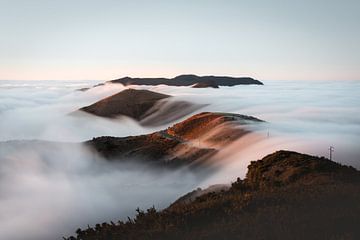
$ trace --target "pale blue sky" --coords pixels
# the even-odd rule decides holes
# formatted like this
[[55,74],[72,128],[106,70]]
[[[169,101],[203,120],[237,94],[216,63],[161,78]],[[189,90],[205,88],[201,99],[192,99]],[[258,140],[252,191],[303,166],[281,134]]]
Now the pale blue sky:
[[165,76],[170,77],[184,73],[248,76],[260,79],[278,79],[311,80],[323,79],[360,80],[360,1],[343,0],[279,1],[224,1],[175,1],[67,0],[56,1],[50,0],[0,0],[0,79],[109,79],[125,76]]

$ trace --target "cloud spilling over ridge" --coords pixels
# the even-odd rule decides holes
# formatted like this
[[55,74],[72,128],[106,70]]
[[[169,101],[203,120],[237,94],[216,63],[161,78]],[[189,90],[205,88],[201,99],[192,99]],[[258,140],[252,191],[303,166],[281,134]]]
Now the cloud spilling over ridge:
[[10,141],[12,140],[35,139],[70,142],[84,141],[96,136],[108,135],[117,136],[136,135],[157,130],[142,127],[130,119],[125,118],[110,120],[92,116],[74,117],[67,114],[82,106],[106,97],[124,89],[122,86],[106,86],[85,92],[73,91],[83,85],[65,82],[61,84],[46,82],[13,83],[7,81],[6,85],[0,85],[0,142],[0,179],[0,235],[5,239],[60,239],[62,234],[71,234],[79,227],[85,227],[100,222],[132,216],[136,207],[146,208],[151,206],[164,207],[183,193],[193,189],[198,181],[190,172],[183,170],[169,174],[155,172],[138,165],[130,166],[111,164],[91,154],[79,144],[46,143],[37,141]]
[[359,82],[302,82],[266,81],[264,86],[251,86],[223,87],[219,89],[196,89],[187,87],[151,86],[136,86],[137,89],[147,89],[175,96],[177,100],[189,101],[200,104],[210,104],[198,111],[210,111],[229,112],[250,115],[268,121],[264,124],[248,126],[254,131],[220,151],[215,159],[223,159],[217,163],[222,169],[207,180],[200,179],[184,169],[176,172],[160,174],[137,165],[123,165],[111,164],[89,153],[79,144],[70,145],[55,143],[9,141],[10,140],[34,139],[67,142],[78,142],[105,135],[118,136],[145,134],[168,127],[145,128],[127,117],[111,120],[93,116],[75,117],[68,113],[125,89],[121,84],[108,84],[83,92],[74,90],[79,88],[93,85],[93,82],[0,82],[0,141],[7,141],[0,144],[0,235],[5,239],[48,239],[61,238],[61,234],[71,234],[79,227],[125,217],[134,213],[135,207],[164,207],[179,196],[199,186],[205,186],[216,183],[226,183],[244,175],[248,163],[276,150],[286,149],[327,156],[330,144],[335,147],[334,160],[360,168],[360,151],[358,147],[360,132]]
[[[0,98],[0,116],[2,120],[0,123],[0,141],[22,139],[39,139],[55,141],[83,141],[96,136],[108,135],[119,136],[135,134],[139,134],[152,131],[152,129],[145,129],[141,127],[135,122],[130,119],[124,118],[117,120],[110,120],[86,115],[82,118],[74,117],[68,114],[79,108],[125,89],[122,85],[112,86],[104,86],[101,88],[95,88],[86,92],[74,91],[82,85],[71,85],[67,82],[63,82],[64,85],[58,85],[52,86],[50,83],[31,86],[16,85],[11,88],[8,83],[5,87],[0,88],[1,93]],[[88,82],[86,86],[94,84]]]
[[184,192],[192,190],[200,180],[194,175],[185,169],[167,173],[144,168],[142,165],[109,163],[90,154],[80,145],[74,145],[33,141],[24,143],[15,141],[0,144],[1,167],[0,172],[1,177],[0,186],[0,233],[3,239],[61,239],[61,235],[70,235],[79,227],[86,228],[87,224],[93,225],[99,222],[110,221],[116,221],[133,215],[136,207],[144,209],[154,205],[158,208],[166,207],[169,202],[174,200]]
[[189,89],[184,88],[178,89],[169,88],[164,86],[155,88],[161,91],[168,91],[170,94],[197,102],[206,102],[212,104],[202,110],[214,111],[231,112],[249,115],[265,120],[267,124],[259,126],[254,124],[255,130],[265,136],[269,146],[273,138],[275,146],[282,142],[281,147],[296,148],[314,154],[328,156],[328,147],[331,145],[335,147],[335,159],[360,167],[358,161],[360,153],[355,144],[360,141],[360,109],[359,100],[360,82],[356,81],[265,81],[265,86],[224,87],[220,89]]

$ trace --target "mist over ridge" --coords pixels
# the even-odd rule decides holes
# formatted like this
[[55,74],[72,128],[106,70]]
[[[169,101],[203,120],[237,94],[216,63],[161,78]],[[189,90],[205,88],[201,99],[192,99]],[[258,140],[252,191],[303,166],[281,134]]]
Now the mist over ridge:
[[[128,118],[107,119],[86,115],[79,118],[69,115],[70,112],[114,94],[127,88],[119,84],[109,84],[82,92],[75,90],[81,87],[92,86],[93,82],[22,82],[0,81],[0,159],[1,163],[0,174],[2,181],[0,185],[0,222],[4,227],[0,229],[0,234],[8,239],[24,239],[25,233],[27,239],[39,239],[60,238],[59,234],[73,233],[76,227],[131,215],[136,207],[149,207],[156,203],[158,208],[164,207],[182,194],[199,186],[206,186],[217,183],[228,183],[237,177],[245,174],[247,163],[279,149],[289,149],[327,157],[329,145],[335,147],[334,160],[360,168],[358,143],[360,139],[360,95],[360,83],[343,81],[264,81],[265,85],[259,86],[222,87],[218,89],[193,89],[188,87],[154,86],[130,86],[136,89],[146,89],[160,93],[173,95],[176,100],[185,100],[200,104],[208,104],[201,111],[229,112],[250,115],[267,121],[259,126],[248,126],[252,133],[223,149],[218,156],[222,158],[220,170],[208,179],[201,179],[184,169],[168,174],[161,174],[136,166],[109,165],[102,159],[93,156],[79,144],[70,148],[65,147],[66,142],[80,142],[101,136],[116,136],[120,137],[150,133],[169,126],[145,127]],[[35,145],[24,145],[20,140],[43,140],[64,142],[64,145],[56,143],[48,145],[35,141]],[[36,224],[28,225],[37,215],[40,210],[44,213]],[[24,229],[24,233],[18,232],[14,235],[14,229],[20,226]]]

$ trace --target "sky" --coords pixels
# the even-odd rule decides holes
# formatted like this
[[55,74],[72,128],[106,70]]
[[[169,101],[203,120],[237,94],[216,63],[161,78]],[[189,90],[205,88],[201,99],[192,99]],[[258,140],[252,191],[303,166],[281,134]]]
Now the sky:
[[108,80],[125,76],[140,77],[172,77],[182,74],[248,76],[263,80],[360,80],[360,0],[317,0],[291,1],[287,0],[257,1],[227,0],[217,1],[209,0],[175,1],[75,0],[54,1],[50,0],[0,0],[0,80]]

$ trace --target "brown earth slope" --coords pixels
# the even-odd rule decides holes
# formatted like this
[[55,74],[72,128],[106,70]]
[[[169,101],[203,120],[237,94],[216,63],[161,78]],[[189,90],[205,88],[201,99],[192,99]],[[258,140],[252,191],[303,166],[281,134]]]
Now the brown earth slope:
[[249,116],[237,114],[216,112],[204,112],[195,115],[167,129],[168,134],[176,136],[180,136],[184,139],[188,141],[192,140],[201,139],[206,142],[212,144],[219,143],[223,145],[227,142],[231,142],[250,132],[243,128],[238,128],[238,126],[243,125],[250,123],[263,122],[262,120]]
[[[86,143],[92,150],[109,159],[117,159],[142,160],[148,163],[152,162],[158,164],[172,166],[195,164],[199,164],[209,159],[212,155],[216,153],[217,149],[213,147],[200,147],[197,143],[191,141],[201,138],[220,126],[223,131],[228,134],[222,136],[221,141],[218,139],[217,145],[222,145],[233,141],[240,137],[244,134],[249,132],[240,127],[247,122],[256,123],[262,121],[255,118],[247,116],[228,113],[212,113],[208,112],[194,115],[190,118],[179,123],[165,130],[146,135],[123,137],[100,137],[92,139]],[[229,123],[226,125],[223,123]]]
[[115,137],[99,137],[85,143],[94,151],[104,157],[110,160],[116,160],[124,162],[129,161],[141,162],[143,164],[152,164],[153,166],[168,167],[174,168],[182,166],[195,167],[199,164],[201,164],[218,151],[213,148],[200,148],[185,143],[178,139],[165,136],[160,132],[157,132],[152,134],[119,138]]
[[171,96],[146,90],[127,89],[116,94],[101,100],[91,105],[81,108],[80,110],[96,115],[104,117],[115,117],[119,115],[124,115],[133,118],[137,120],[141,120],[144,114],[154,106],[156,102],[162,99],[168,98]]
[[102,117],[113,118],[121,116],[126,116],[134,119],[144,126],[158,126],[166,124],[179,119],[203,107],[204,105],[195,104],[185,101],[170,100],[172,99],[170,95],[163,94],[146,90],[127,89],[116,94],[101,100],[95,103],[80,109],[79,110]]
[[326,159],[288,151],[279,151],[249,165],[247,175],[244,180],[239,179],[233,183],[230,189],[218,192],[208,193],[188,202],[181,201],[160,212],[152,208],[145,211],[137,210],[136,217],[125,222],[99,224],[92,228],[77,231],[77,238],[72,237],[68,239],[98,240],[139,239],[185,239],[189,240],[214,239],[321,239],[360,239],[360,229],[358,225],[360,221],[360,172],[353,168],[341,165]]

